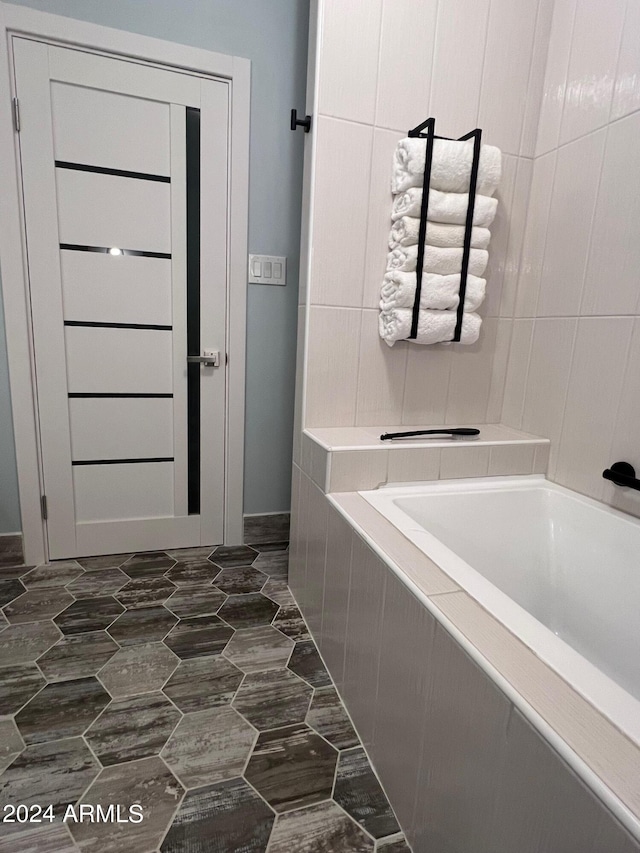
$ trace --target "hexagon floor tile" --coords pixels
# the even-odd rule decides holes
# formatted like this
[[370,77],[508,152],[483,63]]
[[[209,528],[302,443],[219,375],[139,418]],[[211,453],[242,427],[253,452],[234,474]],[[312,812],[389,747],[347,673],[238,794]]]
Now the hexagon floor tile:
[[270,624],[279,609],[279,605],[260,593],[249,593],[251,594],[229,596],[218,612],[219,616],[235,628],[243,628],[252,627],[262,624]]
[[24,749],[25,745],[15,724],[11,718],[0,720],[0,775]]
[[186,788],[200,787],[240,776],[256,739],[256,731],[233,708],[218,708],[189,714],[182,718],[160,755]]
[[214,563],[222,568],[226,568],[248,566],[252,564],[258,555],[258,552],[249,546],[219,546],[210,554],[209,559]]
[[233,635],[234,631],[215,615],[183,619],[173,628],[163,642],[181,659],[188,659],[201,656],[221,653]]
[[177,622],[177,617],[162,606],[156,606],[125,611],[108,629],[108,633],[122,646],[140,644],[162,640]]
[[117,643],[104,631],[86,633],[67,636],[61,639],[50,649],[37,659],[37,664],[48,680],[54,681],[83,678],[97,673],[119,649]]
[[296,604],[291,605],[283,605],[272,622],[273,626],[295,641],[310,640],[311,638],[306,625]]
[[112,567],[102,569],[87,571],[67,586],[67,591],[74,595],[77,599],[93,598],[114,595],[127,583],[132,580],[118,568]]
[[116,821],[97,823],[86,822],[69,824],[70,831],[84,853],[149,853],[157,848],[170,824],[185,791],[160,758],[153,757],[104,769],[80,801],[92,805],[113,803],[127,805],[137,803],[142,806],[143,820],[137,823]]
[[14,666],[0,667],[0,716],[14,714],[45,686],[46,682],[40,671],[34,663],[27,663]]
[[26,592],[26,587],[17,579],[10,579],[8,580],[0,580],[0,607],[3,607],[8,604],[21,595]]
[[274,578],[286,581],[288,576],[289,551],[270,551],[261,553],[253,564],[255,568]]
[[220,568],[203,557],[199,557],[194,559],[186,559],[178,562],[166,573],[166,577],[178,586],[209,585],[216,579],[220,572]]
[[126,646],[117,652],[99,672],[99,679],[114,698],[118,698],[160,690],[176,668],[180,661],[162,642]]
[[68,561],[59,561],[52,563],[38,566],[22,576],[22,581],[28,589],[63,586],[65,586],[83,573],[82,567],[74,560]]
[[283,812],[319,802],[331,796],[338,753],[333,747],[305,725],[296,725],[264,732],[259,737],[244,775],[247,780],[277,812]]
[[135,554],[119,567],[131,578],[152,577],[162,576],[170,568],[177,562],[165,552],[146,552],[148,553]]
[[268,580],[268,576],[251,566],[244,567],[225,569],[216,577],[215,584],[217,587],[228,595],[260,592]]
[[340,753],[336,776],[334,798],[339,805],[371,835],[377,839],[396,834],[401,831],[389,803],[362,747]]
[[205,656],[182,661],[162,690],[177,706],[185,714],[230,704],[244,676],[242,672],[229,661],[221,656]]
[[335,688],[330,687],[316,689],[310,706],[306,721],[311,727],[338,749],[352,748],[359,745],[359,740],[346,711]]
[[85,734],[86,740],[103,765],[111,765],[159,754],[181,717],[181,713],[175,707],[160,691],[112,701]]
[[68,607],[53,620],[63,634],[68,635],[102,630],[108,627],[118,616],[124,612],[124,607],[111,596],[105,596],[76,601]]
[[9,666],[36,660],[60,639],[62,635],[60,631],[52,621],[43,621],[41,622],[27,623],[8,627],[3,630],[0,645],[0,667]]
[[133,609],[163,604],[170,595],[176,590],[176,586],[166,578],[162,577],[144,577],[132,579],[113,596],[127,609]]
[[[64,740],[32,745],[26,748],[0,777],[0,801],[28,805],[53,804],[55,814],[60,814],[68,804],[75,802],[98,774],[100,766],[82,739],[78,737]],[[0,823],[0,838],[21,829],[21,824]]]
[[316,688],[326,687],[331,685],[331,679],[318,652],[313,640],[297,642],[289,660],[288,668],[299,676],[304,679],[312,686]]
[[340,853],[372,853],[374,846],[373,840],[349,819],[347,815],[332,801],[328,801],[279,816],[273,831],[269,848],[270,853],[315,853],[315,851],[340,851]]
[[87,571],[99,570],[111,568],[117,568],[130,559],[134,555],[128,554],[101,555],[92,557],[78,558],[77,562]]
[[144,819],[139,823],[108,822],[56,824],[26,830],[21,824],[0,824],[0,849],[20,853],[230,853],[233,849],[251,853],[317,853],[330,850],[361,853],[411,853],[286,582],[288,555],[285,542],[253,547],[190,548],[167,552],[110,555],[0,571],[0,706],[0,801],[30,804],[52,803],[60,815],[68,803],[142,805]]
[[274,820],[274,813],[243,779],[233,779],[229,781],[188,792],[161,847],[162,853],[182,853],[202,851],[209,853],[230,853],[235,850],[244,853],[265,853]]
[[294,647],[294,642],[270,625],[265,625],[253,628],[237,630],[223,652],[224,656],[234,663],[237,667],[247,673],[257,671],[285,667]]
[[215,615],[221,606],[226,600],[227,596],[213,585],[191,585],[179,587],[165,602],[165,606],[181,619],[200,616]]
[[287,670],[273,670],[265,672],[259,672],[246,676],[231,705],[238,711],[254,726],[261,731],[304,722],[309,706],[312,694],[310,686]]
[[26,744],[31,744],[57,740],[81,735],[98,716],[112,699],[94,676],[82,679],[50,683],[41,691],[16,715],[15,721]]
[[63,587],[46,587],[29,590],[4,607],[3,611],[10,624],[17,624],[49,619],[60,613],[76,600]]

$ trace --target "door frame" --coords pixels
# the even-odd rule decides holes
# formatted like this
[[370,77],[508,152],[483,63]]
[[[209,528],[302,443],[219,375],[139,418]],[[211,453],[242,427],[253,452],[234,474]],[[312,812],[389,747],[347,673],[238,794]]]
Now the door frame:
[[0,157],[0,272],[2,285],[24,554],[26,564],[39,564],[47,560],[46,522],[42,518],[41,497],[43,493],[27,259],[25,242],[18,145],[14,129],[12,100],[14,95],[10,42],[12,36],[25,36],[66,47],[72,47],[230,82],[229,174],[227,256],[227,357],[224,499],[224,544],[233,545],[243,542],[243,498],[246,329],[249,162],[250,84],[250,60],[218,53],[0,2],[0,150],[15,155]]

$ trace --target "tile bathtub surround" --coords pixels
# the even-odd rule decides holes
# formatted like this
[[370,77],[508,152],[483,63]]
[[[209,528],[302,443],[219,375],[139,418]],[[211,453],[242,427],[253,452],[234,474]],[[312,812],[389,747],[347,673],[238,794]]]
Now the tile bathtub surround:
[[[10,616],[24,596],[69,596],[60,630],[51,617],[6,626],[0,633],[0,795],[3,802],[53,803],[57,814],[69,804],[141,803],[145,814],[142,823],[82,823],[31,828],[0,823],[0,851],[63,853],[183,853],[204,849],[220,853],[241,848],[245,851],[339,849],[351,853],[379,850],[409,852],[391,809],[285,580],[288,542],[280,539],[246,548],[196,549],[53,563],[40,567],[17,567],[4,596]],[[155,595],[119,595],[113,585],[171,592],[162,605]],[[111,594],[105,595],[93,575],[105,574]],[[177,570],[183,583],[177,586],[168,579]],[[94,597],[75,599],[88,591]]]
[[410,482],[495,475],[522,475],[546,472],[547,440],[498,425],[479,425],[481,432],[480,439],[473,442],[417,439],[394,443],[381,443],[378,438],[382,432],[404,431],[404,427],[306,429],[303,435],[303,470],[322,491],[333,492],[374,489],[387,483]]
[[[330,505],[328,530],[341,536],[341,547],[335,550],[328,535],[326,560],[332,571],[325,574],[324,604],[320,644],[331,672],[345,685],[343,696],[360,732],[374,732],[366,745],[396,814],[415,849],[471,849],[501,853],[570,849],[569,839],[585,839],[578,849],[591,852],[640,850],[603,805],[528,722],[395,573],[347,522],[349,516],[410,578],[532,706],[633,812],[640,815],[636,778],[640,751],[519,641],[455,585],[437,585],[446,576],[423,555],[409,549],[407,541],[356,493],[335,496],[347,518]],[[357,622],[383,627],[380,639],[372,632],[369,658],[359,658],[359,633],[348,629],[354,615]],[[362,674],[368,700],[362,701],[345,686],[357,675],[357,660]],[[345,629],[339,622],[333,588],[349,603]],[[359,578],[365,572],[372,587],[386,574],[386,586],[376,595],[368,595]],[[344,660],[351,661],[349,677],[343,675]],[[336,657],[334,647],[342,648],[342,659]],[[446,794],[455,788],[455,804]],[[504,767],[509,767],[509,779],[504,778]],[[526,803],[527,818],[520,813]],[[536,768],[524,774],[522,767]]]

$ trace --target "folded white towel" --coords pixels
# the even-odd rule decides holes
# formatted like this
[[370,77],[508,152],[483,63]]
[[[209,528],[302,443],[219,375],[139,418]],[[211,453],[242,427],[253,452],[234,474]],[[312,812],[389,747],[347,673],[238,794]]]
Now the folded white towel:
[[[448,193],[430,188],[429,194],[428,217],[430,221],[462,225],[466,223],[468,203],[468,193]],[[405,191],[395,196],[392,211],[392,220],[395,221],[405,216],[420,217],[423,191],[421,187],[411,187]],[[474,206],[473,226],[489,227],[495,218],[498,203],[497,199],[484,195],[476,194]]]
[[[435,139],[433,147],[430,187],[439,191],[468,193],[474,145],[472,140],[463,142],[451,140]],[[426,143],[425,139],[407,137],[399,141],[395,151],[392,178],[392,192],[396,193],[404,191],[410,187],[423,187]],[[481,145],[477,184],[477,192],[483,195],[492,196],[498,185],[501,175],[501,151],[495,146]]]
[[[417,335],[413,342],[426,345],[451,341],[455,331],[457,316],[456,311],[420,310],[419,317]],[[379,334],[390,347],[397,341],[406,339],[410,333],[412,321],[412,309],[396,309],[391,311],[381,313],[379,319]],[[479,336],[482,319],[476,313],[463,313],[460,344],[471,344],[476,342]]]
[[[423,273],[421,285],[420,309],[457,309],[459,301],[460,275],[440,275]],[[380,310],[384,312],[397,308],[413,308],[416,290],[416,273],[406,273],[393,271],[385,274],[381,292]],[[486,285],[485,279],[470,275],[467,278],[464,310],[468,312],[475,311],[485,299]]]
[[[426,236],[426,243],[431,246],[445,248],[459,248],[463,246],[465,233],[464,225],[446,224],[427,221]],[[389,248],[393,249],[399,246],[406,246],[418,244],[420,219],[412,216],[406,216],[399,219],[393,224],[390,235]],[[471,248],[487,249],[491,236],[489,229],[473,226],[471,232]]]
[[[463,248],[442,248],[425,245],[423,271],[444,275],[459,273],[461,268]],[[388,254],[387,271],[396,270],[406,272],[416,271],[417,261],[417,251],[418,247],[416,245],[407,247],[398,247]],[[488,251],[479,249],[470,249],[468,273],[481,277],[486,268],[488,260]]]

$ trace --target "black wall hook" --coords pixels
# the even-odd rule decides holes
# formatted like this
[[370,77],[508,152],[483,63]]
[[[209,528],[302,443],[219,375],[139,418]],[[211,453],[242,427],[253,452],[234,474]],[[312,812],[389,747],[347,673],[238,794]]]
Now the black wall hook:
[[290,127],[292,131],[296,130],[298,126],[304,127],[304,133],[309,133],[311,129],[311,116],[307,115],[304,119],[298,119],[297,113],[297,109],[292,109],[291,114]]
[[635,468],[629,463],[622,461],[615,463],[603,472],[602,476],[616,485],[631,488],[640,491],[640,480],[635,478]]

